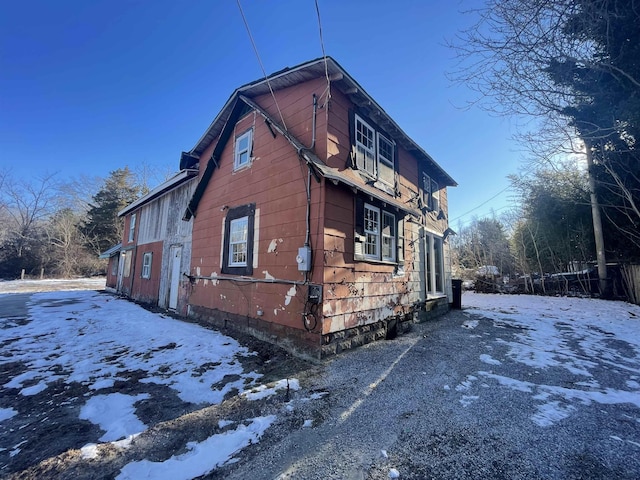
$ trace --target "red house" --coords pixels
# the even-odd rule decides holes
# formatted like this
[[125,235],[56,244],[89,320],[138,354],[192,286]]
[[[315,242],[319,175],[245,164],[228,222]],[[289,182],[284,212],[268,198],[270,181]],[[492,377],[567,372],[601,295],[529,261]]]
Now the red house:
[[[237,88],[193,148],[181,156],[182,171],[197,170],[197,185],[179,220],[192,228],[189,269],[184,269],[188,283],[183,289],[187,315],[220,326],[244,331],[304,354],[321,357],[404,331],[410,323],[447,311],[451,300],[451,282],[448,241],[447,187],[457,184],[420,146],[416,144],[333,58],[314,60]],[[142,199],[121,212],[128,222],[119,263],[135,265],[135,275],[129,284],[123,274],[121,289],[135,298],[167,304],[163,282],[171,284],[176,277],[150,279],[173,270],[163,263],[167,255],[167,241],[140,231],[150,201]],[[128,250],[129,228],[134,228],[146,242],[134,241]],[[147,251],[151,256],[151,278],[143,282]],[[162,270],[155,270],[155,258],[163,256]]]

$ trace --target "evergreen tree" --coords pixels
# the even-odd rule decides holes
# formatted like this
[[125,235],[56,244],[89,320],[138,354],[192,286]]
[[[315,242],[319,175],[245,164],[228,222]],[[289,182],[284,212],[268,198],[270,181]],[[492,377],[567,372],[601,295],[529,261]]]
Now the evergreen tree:
[[93,196],[92,203],[87,213],[87,220],[85,224],[85,233],[96,253],[104,251],[121,241],[123,230],[122,220],[118,216],[118,212],[141,196],[141,188],[137,183],[134,175],[129,168],[125,167],[111,172],[98,192]]

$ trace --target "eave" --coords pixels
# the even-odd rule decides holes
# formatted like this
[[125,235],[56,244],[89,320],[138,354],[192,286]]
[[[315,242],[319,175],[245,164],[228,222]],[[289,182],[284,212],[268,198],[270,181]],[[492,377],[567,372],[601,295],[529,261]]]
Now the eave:
[[370,95],[331,57],[327,57],[325,67],[325,58],[319,58],[291,68],[287,68],[271,75],[266,79],[261,79],[247,84],[236,89],[203,135],[188,153],[193,156],[199,157],[209,145],[219,137],[232,112],[236,100],[241,95],[247,98],[253,98],[270,92],[270,87],[274,92],[320,77],[328,76],[332,86],[336,88],[349,97],[351,101],[364,111],[392,136],[405,149],[413,155],[431,171],[437,174],[441,186],[458,186],[456,181],[423,149],[406,134],[398,125]]
[[157,198],[194,177],[198,174],[198,170],[188,169],[186,170],[182,170],[171,178],[155,188],[139,199],[133,202],[117,213],[120,218],[121,217],[135,210]]

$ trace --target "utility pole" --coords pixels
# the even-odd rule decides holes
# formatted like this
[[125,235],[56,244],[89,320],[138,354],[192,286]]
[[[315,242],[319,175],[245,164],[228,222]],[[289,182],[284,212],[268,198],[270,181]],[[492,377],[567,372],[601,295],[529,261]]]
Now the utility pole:
[[585,140],[588,176],[593,227],[595,240],[598,271],[600,295],[604,296],[609,294],[604,241],[601,217],[599,202],[596,193],[596,183],[592,153],[592,148],[590,142]]

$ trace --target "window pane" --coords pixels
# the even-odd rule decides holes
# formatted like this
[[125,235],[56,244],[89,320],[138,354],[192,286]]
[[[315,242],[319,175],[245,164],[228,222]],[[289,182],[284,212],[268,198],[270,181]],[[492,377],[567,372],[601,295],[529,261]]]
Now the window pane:
[[235,144],[235,157],[234,164],[235,168],[242,166],[249,163],[251,150],[252,133],[251,129],[236,139]]
[[435,286],[435,290],[438,292],[443,292],[443,256],[442,239],[434,237],[434,254]]
[[395,216],[383,211],[382,247],[382,259],[388,261],[395,261],[396,255],[396,251],[395,247],[396,243],[396,225]]
[[372,258],[379,259],[380,231],[380,211],[376,208],[365,204],[364,214],[365,216],[364,220],[365,240],[364,250],[365,256]]
[[247,250],[248,228],[248,217],[243,217],[241,218],[232,220],[230,225],[229,234],[229,265],[236,266],[245,266],[247,263]]
[[356,117],[356,146],[358,167],[368,172],[374,177],[376,174],[375,143],[375,131],[360,119]]

